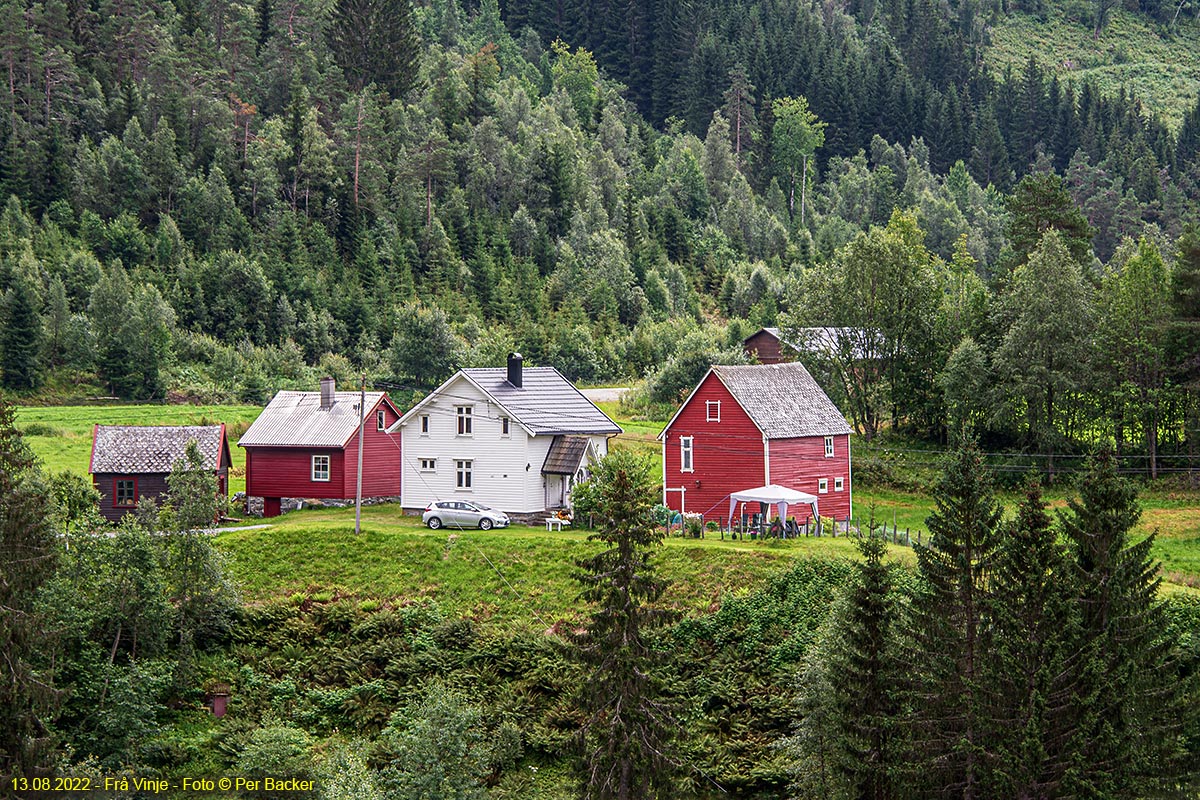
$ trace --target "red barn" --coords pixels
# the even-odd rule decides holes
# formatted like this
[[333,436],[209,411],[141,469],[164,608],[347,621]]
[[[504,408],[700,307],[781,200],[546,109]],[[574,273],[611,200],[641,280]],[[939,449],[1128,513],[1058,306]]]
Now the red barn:
[[[795,362],[765,365],[713,366],[662,431],[664,478],[664,503],[673,510],[703,513],[706,519],[723,520],[727,514],[730,493],[774,483],[817,496],[820,515],[845,521],[852,508],[849,424],[801,363]],[[807,506],[792,506],[791,512],[801,524],[812,515]]]
[[[280,391],[239,440],[239,446],[246,449],[246,497],[262,497],[264,517],[279,515],[283,498],[303,498],[352,500],[356,497],[360,392],[336,392],[333,378],[323,378],[320,392]],[[365,405],[362,497],[400,497],[401,452],[399,435],[386,433],[401,415],[384,392],[366,392]]]

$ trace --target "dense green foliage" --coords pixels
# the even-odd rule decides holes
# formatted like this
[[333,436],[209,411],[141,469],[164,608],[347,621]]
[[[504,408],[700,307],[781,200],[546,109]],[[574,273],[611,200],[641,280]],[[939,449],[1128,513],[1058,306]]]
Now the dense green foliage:
[[[1172,311],[1159,330],[1195,320],[1174,277],[1187,268],[1187,250],[1174,245],[1197,208],[1197,110],[1174,133],[1128,98],[1053,78],[1032,61],[1012,74],[993,75],[980,65],[988,23],[1009,9],[970,3],[952,11],[929,2],[852,4],[840,10],[747,1],[730,7],[641,1],[610,15],[606,2],[549,8],[538,2],[412,5],[382,0],[219,7],[183,1],[165,5],[12,5],[4,35],[9,82],[0,137],[0,289],[5,323],[0,364],[6,386],[154,398],[168,393],[261,402],[280,386],[311,387],[320,372],[425,392],[457,365],[497,364],[510,349],[583,381],[649,378],[646,395],[656,404],[676,400],[703,361],[729,360],[740,338],[763,324],[869,326],[871,364],[831,382],[864,432],[888,425],[944,437],[947,400],[935,387],[957,345],[969,334],[984,356],[965,377],[988,398],[969,414],[986,438],[1039,450],[1078,451],[1108,431],[1149,465],[1196,450],[1196,369],[1179,359],[1196,337],[1151,335],[1152,354],[1129,340],[1143,333],[1116,322],[1121,292],[1092,294],[1096,326],[1125,337],[1101,376],[1093,353],[1038,416],[1031,413],[1033,392],[1010,390],[1005,352],[1021,285],[1014,277],[1051,228],[1060,231],[1085,285],[1096,288],[1128,261],[1130,236],[1157,249],[1172,285]],[[891,243],[879,231],[899,208],[904,228]],[[867,313],[842,312],[874,286]],[[1134,397],[1154,412],[1108,411]],[[869,269],[883,247],[888,276]],[[1124,293],[1154,289],[1140,280]]]

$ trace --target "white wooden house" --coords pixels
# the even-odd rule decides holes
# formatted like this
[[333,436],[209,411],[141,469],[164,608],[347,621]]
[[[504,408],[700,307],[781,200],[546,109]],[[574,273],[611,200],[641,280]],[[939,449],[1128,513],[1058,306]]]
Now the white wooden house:
[[403,416],[388,431],[401,433],[402,471],[401,479],[402,507],[421,511],[431,502],[458,499],[474,501],[511,513],[528,514],[570,506],[570,488],[589,474],[590,465],[608,452],[608,439],[622,430],[553,367],[524,368],[520,354],[511,354],[506,368],[472,368],[459,371]]

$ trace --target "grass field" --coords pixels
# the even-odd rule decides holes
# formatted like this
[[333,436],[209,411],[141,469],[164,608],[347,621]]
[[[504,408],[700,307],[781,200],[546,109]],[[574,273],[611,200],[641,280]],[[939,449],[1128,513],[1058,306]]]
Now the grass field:
[[[249,603],[282,596],[346,595],[406,602],[432,598],[445,610],[482,620],[552,623],[571,614],[581,586],[573,579],[574,561],[596,551],[599,545],[587,541],[587,531],[567,529],[561,532],[521,526],[504,530],[430,531],[416,517],[403,515],[395,506],[372,506],[363,510],[363,534],[353,534],[353,509],[318,509],[293,512],[274,520],[271,528],[222,531],[215,537]],[[703,539],[671,537],[654,561],[673,585],[665,601],[684,612],[710,609],[724,594],[743,590],[802,556],[853,557],[855,545],[847,538],[805,538],[783,542],[732,540],[709,536]],[[912,552],[906,547],[892,547],[892,558],[912,564]]]
[[1018,76],[1031,55],[1043,67],[1076,84],[1091,79],[1105,95],[1115,95],[1122,89],[1140,98],[1148,111],[1153,110],[1173,129],[1177,130],[1185,114],[1194,106],[1200,87],[1200,26],[1194,19],[1182,18],[1173,34],[1167,36],[1145,16],[1116,9],[1098,40],[1093,38],[1092,27],[1067,17],[1067,4],[1050,4],[1046,23],[1026,14],[1014,13],[1003,16],[990,30],[991,42],[984,57],[994,74],[1001,75],[1007,66]]
[[[250,601],[308,591],[344,591],[365,597],[404,598],[431,597],[463,613],[509,618],[528,613],[523,604],[547,618],[572,605],[578,586],[571,578],[573,560],[591,548],[581,531],[554,533],[519,527],[500,532],[433,533],[391,506],[365,508],[365,534],[354,538],[352,509],[305,510],[279,518],[271,529],[226,532],[217,537]],[[746,586],[798,556],[851,556],[855,553],[849,540],[827,538],[780,542],[707,540],[671,539],[660,560],[665,574],[676,582],[671,599],[682,609],[701,609],[724,593]],[[86,476],[93,424],[193,424],[226,422],[232,445],[261,409],[255,406],[147,406],[22,407],[17,414],[18,426],[26,430],[32,448],[50,471],[70,470]],[[1142,494],[1143,515],[1136,535],[1158,534],[1153,553],[1161,562],[1168,591],[1200,592],[1200,496],[1150,491]],[[876,521],[927,541],[926,520],[933,508],[932,498],[922,494],[855,486],[855,518],[864,523],[873,513]],[[662,452],[656,437],[663,423],[621,418],[618,403],[600,404],[627,431],[614,443],[658,458]],[[231,492],[244,489],[244,451],[232,446],[234,464]],[[893,557],[911,564],[912,550],[895,546]],[[1048,496],[1053,507],[1066,507],[1066,496],[1060,493]],[[1004,495],[1005,504],[1012,509],[1020,498]],[[514,585],[505,586],[501,573]]]

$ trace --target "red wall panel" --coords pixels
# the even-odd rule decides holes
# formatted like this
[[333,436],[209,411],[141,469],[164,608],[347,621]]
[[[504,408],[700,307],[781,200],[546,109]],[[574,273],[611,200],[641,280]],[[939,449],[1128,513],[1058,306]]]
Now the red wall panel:
[[[378,405],[367,414],[363,452],[363,497],[400,496],[401,466],[400,433],[389,436],[385,431],[379,431],[376,415]],[[357,433],[350,441],[345,450],[345,497],[352,498],[356,495],[358,440]],[[381,403],[385,416],[385,427],[389,427],[398,420],[398,415],[385,403]]]
[[[665,476],[667,489],[685,488],[684,503],[687,511],[704,513],[706,519],[721,520],[728,515],[728,496],[731,492],[762,486],[766,480],[763,442],[761,432],[717,377],[710,373],[675,419],[666,433]],[[680,438],[693,437],[693,472],[681,472]],[[720,401],[720,422],[707,422],[707,401]],[[668,491],[665,496],[668,507],[679,511],[681,498],[679,491]]]
[[[834,457],[825,458],[824,436],[770,440],[771,482],[818,496],[818,509],[822,516],[844,520],[850,512],[849,436],[844,434],[834,436]],[[802,523],[811,515],[806,507],[794,507],[789,511]],[[828,491],[824,494],[819,493],[819,478],[827,478]],[[843,492],[835,491],[837,476],[844,480]]]

